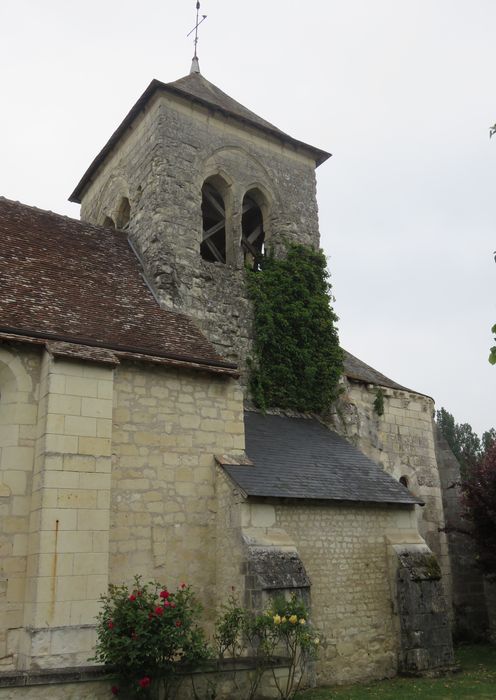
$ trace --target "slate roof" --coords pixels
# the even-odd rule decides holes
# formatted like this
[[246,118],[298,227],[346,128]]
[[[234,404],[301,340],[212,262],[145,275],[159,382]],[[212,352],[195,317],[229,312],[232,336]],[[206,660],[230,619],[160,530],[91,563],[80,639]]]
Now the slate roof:
[[420,392],[410,389],[395,382],[362,361],[344,349],[344,373],[348,378],[353,379],[367,383],[413,393],[419,394]]
[[314,157],[317,166],[329,158],[331,154],[315,147],[293,138],[257,115],[230,97],[216,86],[198,73],[192,73],[176,81],[169,83],[165,83],[153,79],[143,94],[135,104],[98,155],[94,159],[69,198],[73,202],[80,203],[84,190],[91,180],[93,175],[135,119],[146,106],[156,93],[160,92],[182,98],[216,111],[245,125],[252,126],[277,139],[294,147],[305,151]]
[[237,375],[234,364],[225,362],[215,351],[210,343],[186,316],[161,309],[142,277],[140,264],[122,231],[90,225],[76,220],[0,198],[0,334],[7,338],[35,338],[62,342],[51,347],[55,353],[69,355],[80,346],[104,348],[142,359],[153,357],[166,361],[190,364],[214,371]]
[[183,92],[188,99],[197,98],[203,102],[220,109],[227,114],[238,117],[255,125],[276,132],[286,138],[291,138],[274,125],[259,116],[235,100],[225,93],[199,73],[191,73],[171,83],[165,84],[170,88],[175,88]]
[[324,500],[404,505],[421,504],[406,488],[343,438],[314,419],[284,417],[245,412],[246,453],[255,465],[223,466],[229,476],[248,496]]

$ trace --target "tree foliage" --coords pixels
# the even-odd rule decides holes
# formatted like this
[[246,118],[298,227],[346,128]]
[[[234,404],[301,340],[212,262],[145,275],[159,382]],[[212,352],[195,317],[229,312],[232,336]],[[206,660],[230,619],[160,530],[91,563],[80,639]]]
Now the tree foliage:
[[[455,422],[453,415],[443,408],[436,412],[436,420],[437,424],[455,456],[460,464],[462,474],[466,473],[475,466],[480,459],[483,453],[483,448],[481,440],[468,423],[459,424]],[[483,438],[487,444],[489,437],[484,437],[490,433],[484,433]]]
[[494,440],[479,462],[463,480],[461,485],[462,497],[463,517],[472,523],[472,535],[476,543],[478,554],[478,563],[485,574],[492,580],[496,580],[496,442]]
[[[496,364],[496,345],[490,348],[489,362],[492,364]],[[492,138],[496,133],[496,123],[489,128],[489,137]],[[496,336],[496,324],[492,326],[491,331]],[[496,262],[496,250],[493,255]],[[496,337],[493,339],[496,341]]]
[[324,253],[301,245],[289,245],[285,259],[278,259],[270,255],[263,258],[258,271],[248,271],[248,285],[254,308],[255,341],[251,369],[250,387],[255,404],[262,409],[273,407],[284,408],[307,412],[325,412],[338,394],[337,385],[342,372],[343,355],[339,343],[336,325],[337,318],[330,305],[330,286]]
[[[496,365],[496,345],[490,348],[489,362],[494,365],[495,363]],[[496,335],[496,324],[492,326],[491,332]],[[496,342],[496,337],[494,339]]]
[[476,466],[492,446],[496,439],[496,430],[492,428],[482,434],[481,438],[477,435],[468,423],[459,424],[455,421],[454,416],[445,409],[442,408],[436,412],[436,422],[438,426],[460,464],[462,475],[469,472],[472,468]]

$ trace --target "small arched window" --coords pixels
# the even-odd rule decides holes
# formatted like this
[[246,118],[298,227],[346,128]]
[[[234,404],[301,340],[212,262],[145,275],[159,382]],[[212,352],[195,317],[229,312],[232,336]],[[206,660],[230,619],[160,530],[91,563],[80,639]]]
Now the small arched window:
[[401,476],[399,480],[399,481],[404,487],[408,489],[409,487],[409,482],[407,477],[405,476]]
[[212,180],[206,181],[202,188],[202,239],[200,250],[202,258],[207,261],[225,263],[226,261],[226,215],[224,199]]
[[128,197],[122,197],[118,207],[116,211],[115,220],[115,226],[119,229],[123,229],[127,227],[129,223],[130,217],[130,203]]
[[103,225],[105,227],[111,228],[115,228],[115,224],[112,218],[108,216],[106,216],[104,220]]
[[244,260],[245,264],[254,269],[258,269],[264,252],[265,233],[262,208],[265,206],[265,200],[258,190],[252,190],[245,195],[243,200],[242,217],[242,237],[241,242],[244,254]]

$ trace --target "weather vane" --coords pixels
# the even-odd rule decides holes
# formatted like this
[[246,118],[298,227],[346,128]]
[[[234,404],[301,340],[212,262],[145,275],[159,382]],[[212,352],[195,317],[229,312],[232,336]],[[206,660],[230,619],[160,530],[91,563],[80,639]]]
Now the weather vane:
[[194,48],[194,55],[191,68],[191,73],[200,73],[198,56],[197,55],[198,33],[198,28],[203,21],[207,18],[207,15],[202,15],[201,19],[199,18],[200,4],[199,0],[197,0],[196,5],[196,23],[192,30],[187,34],[187,38],[195,31]]

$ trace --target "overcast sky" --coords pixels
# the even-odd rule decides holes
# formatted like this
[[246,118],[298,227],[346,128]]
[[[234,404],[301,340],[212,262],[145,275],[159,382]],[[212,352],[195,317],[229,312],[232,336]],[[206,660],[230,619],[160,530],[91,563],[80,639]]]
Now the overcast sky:
[[[199,56],[202,74],[240,102],[295,137],[334,153],[318,170],[318,194],[322,245],[329,258],[342,344],[355,355],[402,384],[429,395],[478,432],[495,425],[494,397],[496,370],[486,362],[491,341],[490,327],[496,320],[496,267],[491,254],[496,248],[496,140],[488,141],[488,127],[496,121],[495,61],[496,3],[492,0],[258,0],[202,0],[202,13],[209,15],[200,30]],[[0,114],[0,195],[78,218],[80,208],[66,201],[83,172],[153,77],[170,82],[189,72],[193,48],[186,34],[195,24],[195,0],[13,0],[0,0],[1,109]]]

